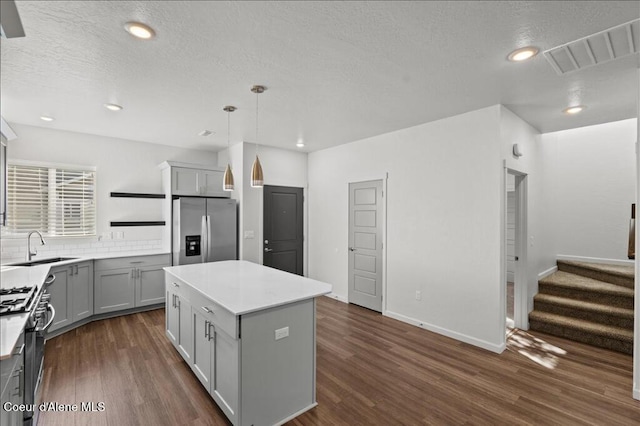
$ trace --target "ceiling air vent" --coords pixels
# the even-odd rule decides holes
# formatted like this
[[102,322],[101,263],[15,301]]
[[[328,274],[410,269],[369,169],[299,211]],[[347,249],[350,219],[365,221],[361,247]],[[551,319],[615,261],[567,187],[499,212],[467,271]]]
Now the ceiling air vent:
[[621,58],[639,52],[640,48],[640,19],[638,19],[594,34],[542,52],[550,64],[559,75],[566,74]]

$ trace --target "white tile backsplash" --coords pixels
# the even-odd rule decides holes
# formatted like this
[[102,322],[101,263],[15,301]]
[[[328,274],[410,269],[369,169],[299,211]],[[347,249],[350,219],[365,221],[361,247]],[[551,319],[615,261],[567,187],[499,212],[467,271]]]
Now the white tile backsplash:
[[[47,243],[43,246],[37,244],[35,240],[32,241],[32,248],[36,248],[38,253],[33,259],[39,259],[52,257],[71,256],[84,256],[116,252],[130,252],[156,250],[163,249],[162,240],[116,240],[98,241],[92,240],[84,242],[69,243],[68,241],[64,242],[57,242],[51,239],[45,239]],[[26,239],[8,238],[3,238],[0,240],[1,264],[6,264],[27,261],[27,254]]]

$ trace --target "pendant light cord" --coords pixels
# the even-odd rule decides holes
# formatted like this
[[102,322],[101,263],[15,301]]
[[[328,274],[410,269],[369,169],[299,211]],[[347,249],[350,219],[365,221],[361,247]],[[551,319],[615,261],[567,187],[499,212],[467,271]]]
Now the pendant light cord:
[[[227,112],[228,116],[228,152],[230,148],[230,112],[232,111],[228,110]],[[229,157],[230,157],[230,152],[228,153]]]
[[257,91],[256,94],[256,132],[255,136],[256,142],[256,157],[258,154],[259,145],[258,142],[258,110],[259,112],[258,105],[259,91]]

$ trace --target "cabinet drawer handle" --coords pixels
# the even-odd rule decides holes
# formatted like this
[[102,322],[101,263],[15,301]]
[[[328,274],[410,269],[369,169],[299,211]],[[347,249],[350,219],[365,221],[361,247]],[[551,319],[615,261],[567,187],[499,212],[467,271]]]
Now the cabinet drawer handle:
[[205,306],[203,306],[202,309],[206,312],[211,314],[215,314],[215,312],[207,307]]
[[137,264],[144,263],[144,261],[131,261],[130,264]]
[[179,284],[178,284],[174,282],[173,283],[174,288],[175,287],[179,287]]

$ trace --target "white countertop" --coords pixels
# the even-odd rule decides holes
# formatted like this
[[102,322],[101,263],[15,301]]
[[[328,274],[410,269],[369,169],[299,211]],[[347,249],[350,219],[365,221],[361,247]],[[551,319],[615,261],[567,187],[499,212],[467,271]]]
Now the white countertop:
[[[42,286],[49,272],[49,265],[41,265],[32,267],[10,267],[4,266],[2,269],[0,287],[6,288],[37,285]],[[21,314],[8,315],[0,317],[0,360],[11,357],[18,339],[24,328],[29,315],[26,312]]]
[[[29,267],[21,266],[2,265],[0,268],[0,288],[6,288],[37,285],[41,287],[49,273],[50,268],[85,261],[113,258],[153,255],[169,254],[165,251],[154,250],[148,251],[114,252],[95,254],[84,254],[77,256],[71,255],[63,257],[73,258],[73,259]],[[0,360],[10,357],[14,351],[16,343],[25,326],[28,314],[22,314],[7,315],[0,317]],[[40,257],[33,257],[34,261],[40,260]]]
[[245,261],[221,261],[216,262],[167,267],[163,268],[166,272],[183,281],[209,299],[236,315],[240,315],[311,298],[330,293],[332,289],[331,285],[326,283]]

